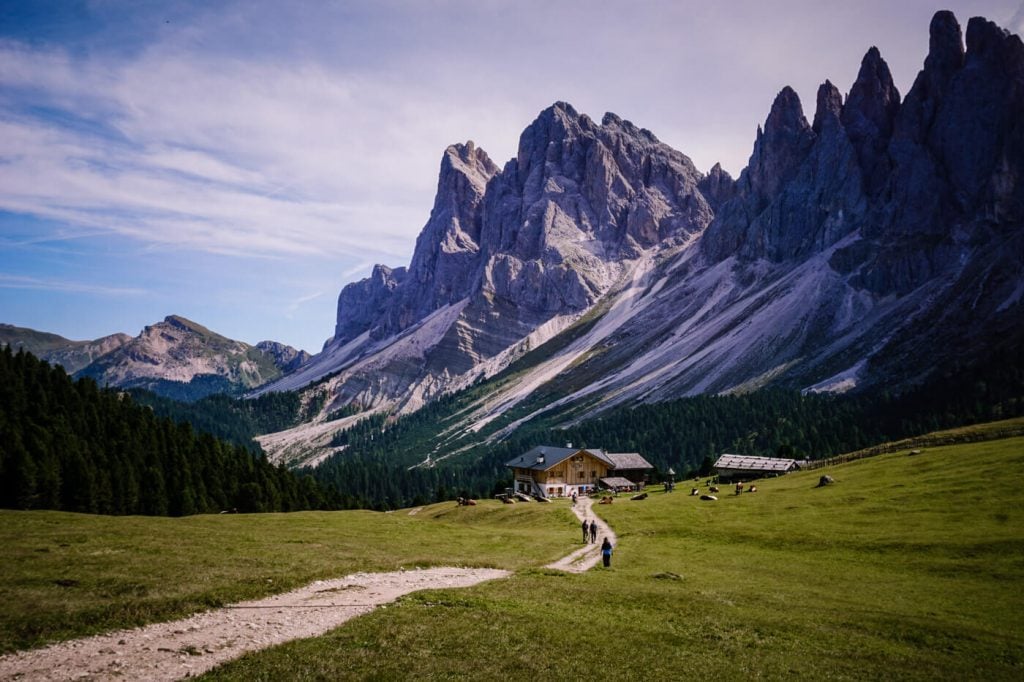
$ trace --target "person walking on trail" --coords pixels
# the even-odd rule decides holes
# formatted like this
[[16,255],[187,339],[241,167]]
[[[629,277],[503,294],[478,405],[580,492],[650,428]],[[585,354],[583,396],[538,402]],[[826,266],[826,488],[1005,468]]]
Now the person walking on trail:
[[596,521],[596,519],[591,521],[589,530],[590,534],[590,543],[596,543],[596,540],[598,528]]
[[583,542],[586,544],[588,541],[589,526],[588,522],[585,518],[582,522],[582,526]]
[[604,567],[606,568],[610,567],[612,551],[612,546],[608,538],[604,537],[601,549],[601,553]]

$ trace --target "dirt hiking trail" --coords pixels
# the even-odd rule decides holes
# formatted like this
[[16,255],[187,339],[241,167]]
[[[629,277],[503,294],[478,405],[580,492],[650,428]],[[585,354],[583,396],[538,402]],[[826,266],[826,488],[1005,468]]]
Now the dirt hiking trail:
[[[36,681],[77,680],[130,680],[169,681],[198,675],[244,654],[293,640],[321,635],[354,618],[417,590],[467,587],[511,575],[509,571],[494,569],[450,568],[446,567],[384,573],[359,573],[337,579],[315,582],[297,590],[254,601],[244,602],[193,615],[188,618],[53,644],[44,648],[12,653],[0,658],[0,680]],[[600,518],[598,543],[588,544],[547,567],[581,574],[598,563],[600,538],[607,536],[615,543],[615,536]],[[590,498],[581,498],[573,510],[581,520],[597,518],[590,510]]]
[[[614,547],[617,543],[617,537],[605,521],[592,512],[593,499],[586,497],[580,497],[572,509],[580,521],[596,519],[598,527],[597,538],[596,542],[584,544],[581,548],[561,559],[546,566],[548,568],[577,573],[581,573],[595,566],[600,561],[600,550],[602,539],[606,536]],[[582,532],[578,537],[582,541]]]

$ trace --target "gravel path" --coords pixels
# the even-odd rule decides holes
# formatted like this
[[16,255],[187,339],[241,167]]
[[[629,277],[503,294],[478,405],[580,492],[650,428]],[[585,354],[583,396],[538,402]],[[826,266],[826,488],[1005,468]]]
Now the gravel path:
[[[435,568],[387,573],[361,573],[334,580],[320,581],[293,591],[260,600],[240,603],[197,614],[174,622],[160,623],[56,644],[0,657],[0,680],[39,681],[62,680],[174,680],[197,675],[244,654],[293,640],[321,635],[354,618],[417,590],[466,587],[511,575],[508,571],[493,569]],[[580,497],[574,510],[580,520],[598,518],[599,542],[586,545],[546,567],[576,573],[584,572],[599,562],[600,538],[607,536],[614,545],[617,539],[606,523],[591,512],[592,499]]]
[[567,556],[545,567],[575,573],[581,573],[595,566],[600,560],[600,549],[602,538],[607,537],[614,547],[617,543],[617,537],[611,529],[601,518],[594,514],[592,508],[593,500],[588,497],[579,497],[573,510],[580,521],[596,519],[598,524],[597,542],[585,544],[579,549]]
[[185,619],[60,643],[45,648],[17,653],[0,658],[0,680],[174,680],[201,673],[247,652],[262,649],[295,639],[317,636],[337,627],[348,620],[417,590],[464,587],[510,575],[507,571],[488,569],[434,568],[390,573],[361,573],[334,580],[320,581],[300,589],[261,600],[241,603],[191,616]]

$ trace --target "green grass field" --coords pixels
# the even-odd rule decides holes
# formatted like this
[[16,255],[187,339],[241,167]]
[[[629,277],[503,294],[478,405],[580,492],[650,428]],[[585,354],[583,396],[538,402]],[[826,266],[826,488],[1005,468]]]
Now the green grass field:
[[[107,518],[41,513],[3,513],[2,636],[4,650],[129,623],[169,617],[212,604],[278,591],[319,578],[400,566],[459,564],[514,568],[515,576],[467,589],[416,593],[327,634],[246,656],[208,675],[231,680],[468,678],[649,679],[1023,679],[1024,651],[1024,437],[924,449],[920,456],[899,452],[757,483],[760,492],[705,503],[687,495],[689,484],[635,503],[624,498],[599,509],[620,536],[612,567],[569,576],[537,567],[574,549],[578,530],[566,503],[505,506],[487,501],[475,509],[435,504],[416,515],[357,512],[174,519]],[[837,479],[832,487],[814,487],[824,472]]]
[[562,556],[566,541],[561,526],[573,518],[567,509],[554,510],[536,505],[457,507],[452,503],[411,516],[405,511],[385,514],[365,511],[195,516],[182,518],[110,517],[54,512],[0,512],[0,652],[161,620],[169,620],[210,607],[285,591],[324,578],[338,577],[355,572],[442,565],[526,568]]

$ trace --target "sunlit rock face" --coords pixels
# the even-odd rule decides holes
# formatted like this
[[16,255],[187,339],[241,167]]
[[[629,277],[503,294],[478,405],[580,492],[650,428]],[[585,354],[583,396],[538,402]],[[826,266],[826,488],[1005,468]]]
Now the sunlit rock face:
[[796,92],[780,90],[756,136],[748,165],[735,180],[717,166],[704,176],[685,155],[660,142],[652,133],[609,113],[598,123],[561,101],[544,110],[522,133],[517,154],[500,169],[473,143],[448,147],[442,158],[436,201],[407,268],[375,267],[371,277],[343,288],[335,332],[322,353],[271,387],[298,388],[327,376],[332,404],[350,402],[413,409],[436,396],[496,372],[589,312],[603,321],[566,352],[580,355],[545,380],[579,396],[608,395],[603,405],[782,384],[813,390],[848,390],[918,381],[943,362],[965,361],[1022,341],[1024,288],[1024,51],[1021,40],[982,18],[969,21],[965,36],[953,14],[939,11],[932,21],[929,53],[910,91],[901,97],[881,52],[868,49],[846,94],[828,80],[819,87],[810,121]]
[[[340,294],[335,334],[315,361],[279,386],[292,388],[345,368],[344,377],[333,389],[341,399],[372,404],[416,394],[415,404],[484,371],[482,364],[501,356],[515,357],[511,349],[548,323],[563,328],[606,294],[634,261],[648,251],[697,236],[713,218],[712,204],[731,195],[733,180],[719,167],[708,181],[709,200],[698,186],[706,180],[687,157],[657,140],[653,134],[609,113],[599,124],[562,102],[545,109],[521,135],[517,156],[500,169],[472,142],[450,146],[442,156],[435,203],[407,268],[375,267],[370,277],[345,287]],[[408,339],[384,354],[382,347],[400,339]]]

